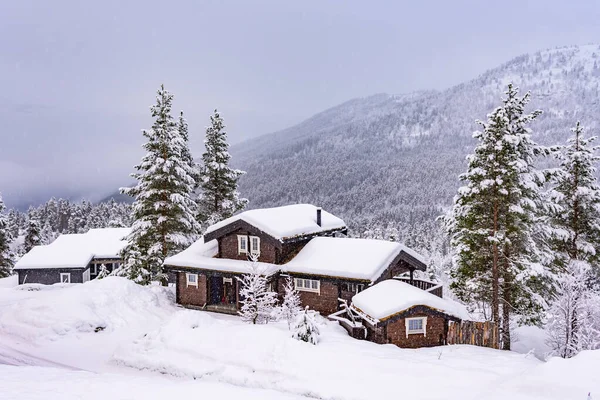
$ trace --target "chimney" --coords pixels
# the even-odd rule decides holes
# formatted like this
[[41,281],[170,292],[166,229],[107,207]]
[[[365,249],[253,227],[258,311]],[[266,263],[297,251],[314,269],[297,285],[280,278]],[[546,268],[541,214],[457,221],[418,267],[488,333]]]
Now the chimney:
[[322,209],[319,207],[318,206],[316,210],[317,216],[316,222],[318,226],[321,226],[322,224]]

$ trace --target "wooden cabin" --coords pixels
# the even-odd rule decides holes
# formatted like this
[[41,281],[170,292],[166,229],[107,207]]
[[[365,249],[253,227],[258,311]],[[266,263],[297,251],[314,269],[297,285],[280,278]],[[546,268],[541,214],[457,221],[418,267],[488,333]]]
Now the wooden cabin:
[[238,277],[249,271],[252,265],[251,258],[255,260],[255,264],[270,280],[273,289],[282,295],[286,278],[293,279],[295,287],[299,292],[303,305],[326,315],[336,312],[339,308],[339,299],[352,300],[353,296],[375,283],[407,272],[409,281],[416,284],[412,274],[416,270],[424,271],[427,265],[418,254],[401,244],[387,241],[338,237],[346,235],[347,229],[343,220],[313,205],[302,204],[281,207],[246,211],[209,227],[203,238],[184,251],[165,260],[165,270],[176,274],[176,298],[178,303],[187,307],[236,314],[240,306]]
[[35,283],[39,284],[72,283],[83,283],[97,277],[103,265],[110,272],[120,266],[122,262],[120,253],[126,244],[125,238],[130,232],[130,228],[102,228],[98,229],[91,229],[87,232],[82,234],[64,234],[48,245],[35,246],[18,261],[14,268],[18,275],[18,284],[25,284]]

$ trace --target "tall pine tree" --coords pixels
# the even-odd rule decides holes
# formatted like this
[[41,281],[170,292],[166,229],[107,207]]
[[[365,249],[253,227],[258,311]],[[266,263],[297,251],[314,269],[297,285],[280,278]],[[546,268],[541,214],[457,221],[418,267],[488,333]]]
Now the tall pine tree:
[[444,218],[456,252],[455,267],[452,272],[454,280],[452,286],[458,297],[489,312],[488,318],[492,320],[500,330],[503,348],[510,349],[510,326],[511,314],[517,314],[525,321],[538,322],[542,311],[543,300],[540,294],[544,289],[545,271],[543,262],[547,253],[542,240],[547,231],[536,227],[541,218],[542,201],[540,193],[544,175],[534,169],[534,162],[538,156],[548,154],[548,150],[537,146],[531,138],[530,131],[526,126],[539,115],[539,110],[526,115],[524,109],[529,100],[529,94],[518,98],[518,90],[510,84],[503,104],[490,114],[487,122],[479,122],[483,129],[473,134],[478,143],[473,154],[468,157],[468,171],[459,178],[466,184],[459,189],[451,215]]
[[42,244],[41,228],[40,224],[38,220],[33,218],[28,220],[27,227],[23,244],[25,252],[29,252],[33,247]]
[[554,266],[558,273],[556,289],[553,304],[549,311],[550,315],[548,329],[551,345],[555,353],[563,357],[570,357],[586,347],[585,342],[596,341],[599,336],[597,330],[599,321],[587,318],[594,313],[590,308],[591,301],[600,297],[597,286],[600,276],[598,265],[600,257],[600,188],[597,182],[595,165],[600,159],[597,154],[598,147],[590,145],[597,137],[584,138],[582,125],[578,122],[572,130],[573,135],[556,155],[561,165],[553,173],[553,186],[547,194],[548,203],[552,205],[549,215],[550,223],[554,229],[551,242],[554,256]]
[[201,190],[198,200],[198,221],[205,227],[229,217],[245,208],[248,200],[240,197],[237,188],[238,180],[245,172],[229,168],[229,162],[231,157],[228,150],[227,136],[222,118],[216,109],[214,114],[211,118],[211,124],[206,131],[205,146],[206,150],[202,157],[200,185]]
[[124,275],[141,284],[147,284],[154,280],[158,280],[165,284],[167,279],[162,267],[163,262],[166,257],[187,247],[198,237],[199,226],[196,220],[196,205],[192,198],[195,183],[192,170],[186,157],[189,152],[187,138],[181,136],[180,131],[171,114],[173,96],[162,85],[157,93],[157,103],[151,107],[151,113],[155,120],[151,130],[144,130],[143,134],[148,140],[143,146],[147,153],[136,168],[138,172],[131,175],[137,180],[137,185],[131,188],[122,188],[121,192],[134,198],[132,232],[127,236],[128,244],[123,251],[124,263],[118,274]]
[[14,255],[10,247],[13,239],[9,227],[8,217],[4,212],[6,208],[0,194],[0,278],[6,277],[12,274],[12,269],[14,265]]
[[550,215],[551,223],[555,229],[552,245],[556,258],[556,263],[563,272],[570,261],[575,260],[585,261],[596,268],[596,274],[600,275],[597,264],[600,260],[600,187],[597,182],[595,165],[600,159],[597,153],[599,147],[590,145],[597,137],[585,138],[581,125],[578,121],[576,126],[572,129],[573,135],[556,155],[560,163],[560,167],[555,172],[553,176],[553,186],[547,195],[549,202],[554,205]]

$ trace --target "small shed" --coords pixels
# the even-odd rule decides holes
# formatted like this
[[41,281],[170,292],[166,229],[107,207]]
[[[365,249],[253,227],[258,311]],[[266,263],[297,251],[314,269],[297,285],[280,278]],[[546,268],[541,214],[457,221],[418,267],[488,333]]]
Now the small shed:
[[350,309],[360,317],[366,330],[366,339],[373,342],[382,344],[389,343],[405,348],[427,347],[447,344],[449,325],[451,321],[459,323],[463,320],[469,320],[469,314],[464,306],[451,300],[441,298],[433,294],[398,280],[391,279],[379,282],[353,297]]
[[114,269],[119,267],[122,261],[120,253],[126,244],[125,238],[130,232],[130,228],[100,228],[91,230],[82,234],[62,234],[55,241],[48,245],[35,246],[18,261],[14,268],[18,275],[19,284],[37,283],[42,284],[69,283],[82,283],[95,278],[99,273],[102,265],[110,272]]

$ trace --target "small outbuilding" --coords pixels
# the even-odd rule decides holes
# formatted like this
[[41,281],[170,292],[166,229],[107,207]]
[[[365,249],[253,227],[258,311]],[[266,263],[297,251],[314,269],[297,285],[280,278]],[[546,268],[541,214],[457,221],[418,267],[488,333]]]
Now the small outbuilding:
[[91,229],[83,234],[64,234],[48,245],[35,246],[18,261],[14,268],[18,275],[18,284],[35,283],[44,284],[67,283],[82,283],[97,277],[103,266],[109,272],[119,267],[122,261],[120,253],[126,244],[125,238],[130,232],[130,228],[102,228],[98,229]]
[[447,344],[449,326],[451,322],[458,323],[469,318],[469,314],[464,306],[451,300],[441,298],[431,293],[396,279],[388,279],[374,285],[355,295],[352,300],[350,311],[357,314],[360,318],[365,329],[365,338],[370,341],[381,344],[390,343],[405,348],[427,347]]

